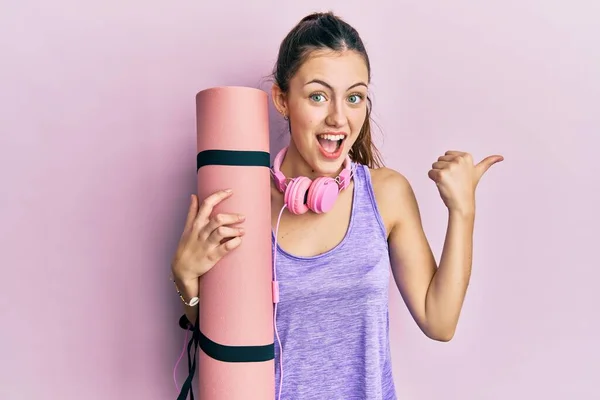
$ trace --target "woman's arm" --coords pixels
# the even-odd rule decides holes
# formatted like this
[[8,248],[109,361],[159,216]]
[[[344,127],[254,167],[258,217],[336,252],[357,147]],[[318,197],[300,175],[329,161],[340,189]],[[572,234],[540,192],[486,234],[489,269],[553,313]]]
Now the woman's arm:
[[[194,280],[184,282],[173,268],[173,279],[176,286],[187,303],[194,297],[199,297],[199,286],[197,281],[201,278],[196,279],[196,283],[194,285]],[[198,305],[192,306],[185,305],[182,301],[183,310],[189,323],[192,325],[196,322],[198,311]]]
[[390,227],[388,240],[393,277],[411,314],[422,331],[430,338],[441,341],[448,341],[452,339],[456,329],[471,275],[473,234],[475,215],[475,187],[481,176],[493,163],[501,161],[501,157],[489,157],[477,166],[470,164],[470,157],[466,153],[448,152],[435,163],[429,177],[437,183],[442,198],[448,209],[448,220],[445,240],[439,266],[437,265],[429,244],[423,230],[419,209],[414,193],[408,181],[401,174],[387,169],[380,190],[384,209],[390,222]]
[[[199,281],[205,273],[209,271],[222,257],[238,247],[244,234],[243,229],[238,225],[246,219],[239,214],[221,213],[213,214],[214,207],[232,195],[232,190],[220,190],[206,197],[200,205],[196,195],[192,195],[184,229],[171,263],[171,272],[173,280],[184,302],[189,303],[192,298],[200,296],[199,289]],[[184,311],[189,322],[193,325],[196,320],[198,305],[190,306],[183,303]]]
[[396,192],[400,204],[397,203],[397,213],[388,241],[393,275],[398,288],[411,314],[422,331],[432,339],[442,341],[451,341],[455,331],[471,274],[472,242],[474,214],[469,215],[453,212],[449,213],[447,232],[439,267],[438,267],[424,232],[418,207],[414,194],[408,182],[402,177],[396,176],[391,179],[389,190]]

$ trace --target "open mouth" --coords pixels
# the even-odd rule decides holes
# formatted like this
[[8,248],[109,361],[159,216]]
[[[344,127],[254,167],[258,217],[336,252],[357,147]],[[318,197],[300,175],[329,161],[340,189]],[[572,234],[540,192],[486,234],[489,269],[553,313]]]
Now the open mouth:
[[336,158],[340,155],[343,148],[343,143],[347,136],[344,134],[319,134],[317,138],[319,145],[322,154],[329,158]]

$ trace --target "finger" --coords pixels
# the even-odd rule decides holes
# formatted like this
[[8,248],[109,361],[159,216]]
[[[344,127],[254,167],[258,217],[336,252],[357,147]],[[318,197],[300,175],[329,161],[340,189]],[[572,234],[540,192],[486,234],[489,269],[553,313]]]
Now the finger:
[[475,167],[478,174],[478,177],[481,177],[490,167],[496,163],[503,161],[504,159],[502,156],[498,155],[493,155],[485,158],[476,165]]
[[242,241],[241,237],[237,236],[221,244],[213,250],[214,258],[218,260],[220,259],[232,251],[240,245]]
[[440,156],[438,159],[438,161],[452,161],[454,160],[459,156],[455,155],[443,155],[445,156]]
[[245,218],[241,214],[220,213],[213,216],[210,220],[199,233],[199,238],[205,240],[211,235],[213,231],[224,225],[230,225],[242,222]]
[[225,199],[231,196],[232,192],[230,189],[226,189],[214,193],[206,197],[203,201],[201,205],[197,216],[197,220],[199,224],[203,226],[209,218],[212,213],[215,206]]
[[233,238],[245,235],[244,234],[244,228],[225,226],[221,226],[216,229],[212,231],[207,240],[210,245],[215,246],[219,245]]
[[441,170],[439,169],[433,169],[428,172],[428,174],[429,178],[435,182],[436,182],[436,184],[440,182],[441,178]]
[[198,207],[197,196],[193,194],[192,194],[188,213],[186,219],[184,230],[184,232],[190,231],[192,228],[193,223],[197,215],[198,211]]
[[435,169],[441,169],[448,168],[451,163],[452,162],[446,161],[437,161],[432,164],[432,168]]
[[445,152],[445,155],[452,156],[462,156],[466,154],[467,153],[460,151],[450,150]]

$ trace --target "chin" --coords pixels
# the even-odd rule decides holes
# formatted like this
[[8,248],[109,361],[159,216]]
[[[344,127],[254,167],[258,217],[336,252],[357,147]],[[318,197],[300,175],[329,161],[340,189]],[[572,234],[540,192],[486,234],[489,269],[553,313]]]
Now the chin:
[[317,160],[312,166],[313,173],[317,176],[326,176],[333,177],[337,176],[340,171],[342,167],[342,161],[334,163],[330,162],[327,163],[321,160]]
[[[348,154],[348,150],[346,150],[346,139],[340,139],[340,142],[334,151],[327,151],[318,141],[313,151],[313,162],[311,166],[315,173],[325,176],[336,176],[340,171]],[[333,148],[327,148],[331,150]]]

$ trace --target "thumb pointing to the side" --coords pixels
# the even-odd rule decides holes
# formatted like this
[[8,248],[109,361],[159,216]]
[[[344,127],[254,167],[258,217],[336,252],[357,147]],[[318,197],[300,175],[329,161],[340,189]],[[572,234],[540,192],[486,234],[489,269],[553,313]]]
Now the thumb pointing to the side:
[[479,180],[488,169],[493,165],[504,160],[504,158],[500,155],[493,155],[485,158],[476,165],[475,167],[477,174],[477,179]]

